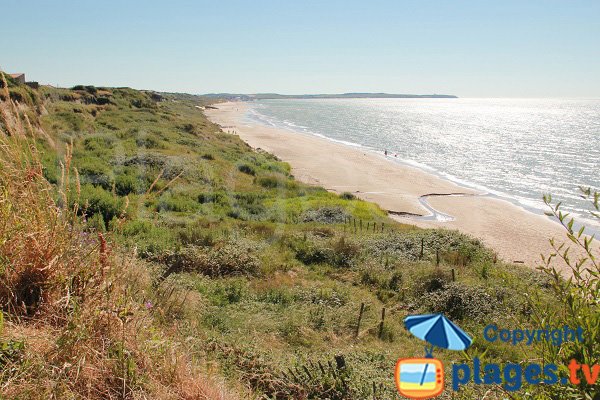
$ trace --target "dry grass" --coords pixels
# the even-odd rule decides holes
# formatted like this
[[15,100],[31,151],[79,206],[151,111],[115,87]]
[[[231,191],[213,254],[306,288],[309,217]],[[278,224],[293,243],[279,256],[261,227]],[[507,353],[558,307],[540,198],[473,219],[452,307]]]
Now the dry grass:
[[149,269],[132,255],[124,255],[111,245],[110,238],[87,229],[73,201],[78,195],[78,175],[71,167],[71,149],[69,145],[63,165],[60,188],[53,188],[44,178],[35,143],[35,131],[16,103],[10,100],[3,75],[3,86],[0,98],[0,308],[5,319],[0,328],[0,398],[51,399],[221,399],[232,398],[220,383],[203,373],[174,329],[168,326],[158,317],[160,304],[152,304],[146,299],[155,299],[154,279]]

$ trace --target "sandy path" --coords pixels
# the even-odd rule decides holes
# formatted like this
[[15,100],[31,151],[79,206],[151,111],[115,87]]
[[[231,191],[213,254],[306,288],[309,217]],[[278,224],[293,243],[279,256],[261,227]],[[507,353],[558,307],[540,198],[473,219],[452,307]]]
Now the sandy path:
[[[204,112],[214,122],[232,130],[251,146],[269,151],[290,164],[297,179],[309,183],[316,184],[337,192],[351,192],[366,200],[375,202],[387,210],[417,214],[429,214],[419,201],[419,196],[431,193],[449,193],[458,192],[475,194],[475,192],[415,168],[392,162],[383,156],[314,136],[245,122],[243,117],[248,104],[238,102],[217,104],[218,109],[209,109]],[[405,217],[393,217],[402,222],[424,227],[456,229],[479,238],[498,253],[501,258],[509,262],[519,261],[534,266],[540,263],[540,253],[549,254],[551,250],[548,239],[552,237],[564,238],[564,232],[559,225],[544,216],[531,213],[509,202],[486,196],[467,196],[463,197],[430,197],[426,200],[436,210],[454,216],[454,220],[445,222],[416,220]]]

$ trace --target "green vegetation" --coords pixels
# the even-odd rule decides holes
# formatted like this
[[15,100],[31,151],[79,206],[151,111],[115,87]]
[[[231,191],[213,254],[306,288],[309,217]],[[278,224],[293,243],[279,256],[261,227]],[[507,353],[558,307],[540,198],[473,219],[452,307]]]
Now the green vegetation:
[[[549,324],[553,326],[581,326],[586,333],[584,342],[566,343],[560,346],[544,345],[542,354],[548,361],[563,366],[563,373],[567,374],[567,367],[572,360],[591,366],[600,364],[600,260],[598,260],[597,248],[592,236],[588,236],[585,226],[575,230],[573,217],[561,210],[560,203],[553,205],[551,196],[547,195],[544,199],[550,210],[548,214],[556,217],[565,229],[568,241],[551,240],[555,252],[543,258],[545,263],[540,269],[548,277],[551,290],[560,304],[558,312],[548,307],[542,302],[538,302],[533,319],[539,324]],[[570,399],[587,398],[597,399],[600,395],[600,382],[589,384],[581,371],[577,373],[581,382],[578,386],[568,385],[547,388],[546,395],[550,397]],[[581,188],[582,197],[589,201],[591,218],[600,219],[600,192],[587,188]],[[564,280],[552,261],[555,258],[559,258],[567,265],[570,279]]]
[[[185,398],[226,397],[209,377],[198,390],[186,393],[183,387],[200,376],[221,375],[235,394],[269,398],[394,398],[396,392],[391,373],[398,357],[423,356],[423,345],[401,326],[405,315],[441,311],[477,338],[466,354],[436,349],[436,356],[446,362],[477,356],[487,361],[525,361],[538,358],[538,349],[482,341],[482,328],[492,320],[500,326],[537,328],[540,321],[533,315],[537,303],[547,305],[546,313],[555,313],[558,306],[552,291],[552,279],[528,268],[496,262],[496,257],[477,240],[450,230],[422,230],[392,221],[383,210],[348,193],[339,195],[293,180],[289,166],[268,153],[254,151],[236,136],[226,134],[207,120],[197,107],[205,103],[198,97],[76,85],[73,89],[40,88],[37,92],[25,87],[8,88],[25,92],[31,100],[31,135],[36,138],[33,152],[39,160],[39,180],[53,184],[53,191],[43,187],[34,193],[47,193],[56,210],[72,210],[62,227],[84,238],[87,248],[64,244],[58,252],[67,259],[73,254],[93,254],[93,263],[83,256],[78,268],[65,266],[61,284],[41,286],[58,300],[72,294],[66,289],[83,275],[107,292],[85,292],[59,311],[60,321],[50,322],[55,313],[42,295],[20,312],[10,292],[0,292],[5,318],[12,326],[0,333],[0,363],[10,365],[0,377],[4,395],[31,396],[34,382],[46,382],[43,399],[52,393],[69,398],[135,398],[146,393],[151,398]],[[46,337],[55,359],[42,349],[43,361],[30,350],[36,345],[18,332],[39,315],[47,315],[44,327],[60,334]],[[110,392],[85,392],[86,385],[101,385],[87,376],[75,380],[76,365],[86,365],[86,348],[97,349],[95,362],[102,365],[102,377]],[[501,387],[468,386],[453,398],[506,398]],[[110,311],[121,322],[122,332],[104,332],[96,319]],[[0,265],[4,275],[15,262],[14,254],[2,246]],[[39,371],[63,368],[64,361],[71,366],[58,378]],[[4,117],[0,126],[12,138],[14,125]],[[92,336],[111,342],[108,351],[91,340]],[[62,392],[56,392],[46,383],[56,378]],[[0,245],[12,233],[0,229]],[[109,278],[98,265],[112,265]],[[365,308],[358,331],[357,324],[361,303]],[[382,309],[386,308],[385,321],[380,326]],[[8,187],[9,174],[1,185]],[[66,218],[61,211],[54,218]]]

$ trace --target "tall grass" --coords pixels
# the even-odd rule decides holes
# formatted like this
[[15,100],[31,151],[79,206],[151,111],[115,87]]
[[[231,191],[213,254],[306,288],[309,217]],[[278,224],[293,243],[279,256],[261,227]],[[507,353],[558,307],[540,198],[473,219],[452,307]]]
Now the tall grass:
[[0,398],[47,399],[51,398],[120,399],[148,398],[159,399],[200,399],[229,397],[222,386],[203,373],[176,335],[167,334],[168,327],[159,317],[163,308],[170,307],[178,291],[171,291],[168,296],[160,296],[153,289],[153,274],[132,255],[123,254],[111,245],[111,238],[88,227],[77,206],[80,188],[77,170],[71,167],[72,147],[68,146],[61,168],[61,178],[58,188],[51,186],[44,178],[32,126],[19,105],[10,99],[4,76],[0,106],[0,315]]

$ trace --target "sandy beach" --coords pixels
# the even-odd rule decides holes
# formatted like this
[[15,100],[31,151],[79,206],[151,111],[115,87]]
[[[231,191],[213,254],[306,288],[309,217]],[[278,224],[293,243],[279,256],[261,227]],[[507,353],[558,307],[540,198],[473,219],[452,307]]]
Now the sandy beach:
[[[327,140],[313,135],[248,123],[243,118],[248,104],[241,102],[219,103],[216,108],[204,111],[210,120],[222,126],[226,126],[225,131],[233,131],[251,146],[269,151],[290,164],[295,177],[304,182],[319,185],[336,192],[350,192],[365,200],[377,203],[384,209],[393,212],[390,216],[401,222],[427,228],[440,228],[455,229],[477,237],[494,250],[505,261],[523,263],[533,267],[541,263],[540,254],[549,254],[553,251],[547,239],[554,237],[561,239],[566,238],[562,227],[545,216],[529,212],[507,201],[481,194],[416,168],[389,160],[383,155]],[[392,214],[401,213],[428,215],[429,211],[419,201],[419,197],[432,193],[446,194],[453,193],[464,193],[468,196],[436,196],[427,198],[428,204],[436,210],[454,217],[452,221],[425,220]]]

